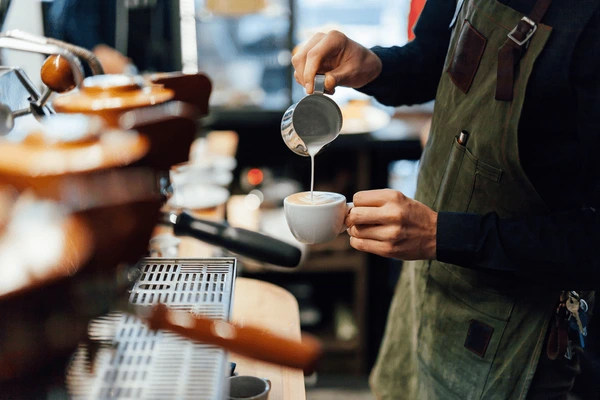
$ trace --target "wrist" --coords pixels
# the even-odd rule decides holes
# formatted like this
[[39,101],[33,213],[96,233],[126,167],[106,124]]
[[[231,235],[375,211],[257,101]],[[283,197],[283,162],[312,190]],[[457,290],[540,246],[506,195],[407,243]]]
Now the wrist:
[[381,58],[372,50],[368,48],[369,58],[369,66],[368,70],[370,71],[368,82],[365,84],[368,84],[374,81],[380,76],[383,69],[383,64]]
[[367,50],[368,54],[363,60],[366,73],[362,81],[367,82],[362,86],[355,89],[368,95],[374,95],[379,91],[385,88],[390,82],[386,82],[390,77],[391,72],[386,67],[386,62],[389,62],[389,54],[386,53],[385,49],[378,46],[376,46]]

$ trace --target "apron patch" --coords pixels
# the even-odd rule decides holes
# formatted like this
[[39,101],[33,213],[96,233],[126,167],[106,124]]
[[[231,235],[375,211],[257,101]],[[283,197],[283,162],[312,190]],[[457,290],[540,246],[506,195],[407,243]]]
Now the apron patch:
[[493,327],[474,319],[469,321],[469,328],[464,346],[469,350],[483,359],[493,333]]
[[467,93],[473,81],[486,47],[487,39],[472,26],[467,19],[465,20],[460,32],[459,38],[452,55],[451,62],[447,71],[451,79],[462,92]]

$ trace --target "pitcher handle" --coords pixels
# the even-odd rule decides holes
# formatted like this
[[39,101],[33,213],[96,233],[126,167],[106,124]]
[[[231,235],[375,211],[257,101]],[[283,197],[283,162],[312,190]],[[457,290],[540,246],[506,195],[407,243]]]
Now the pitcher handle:
[[317,74],[315,77],[314,82],[314,93],[323,94],[324,94],[325,90],[325,75],[321,74]]

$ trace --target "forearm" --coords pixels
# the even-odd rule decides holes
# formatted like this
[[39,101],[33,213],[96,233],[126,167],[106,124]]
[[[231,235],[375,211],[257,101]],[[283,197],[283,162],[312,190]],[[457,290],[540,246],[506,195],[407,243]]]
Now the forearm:
[[437,257],[440,261],[471,268],[510,271],[526,278],[558,286],[568,283],[592,287],[600,281],[600,213],[591,208],[541,216],[537,216],[521,219],[500,219],[494,212],[483,216],[474,214],[441,212],[438,216],[437,233]]

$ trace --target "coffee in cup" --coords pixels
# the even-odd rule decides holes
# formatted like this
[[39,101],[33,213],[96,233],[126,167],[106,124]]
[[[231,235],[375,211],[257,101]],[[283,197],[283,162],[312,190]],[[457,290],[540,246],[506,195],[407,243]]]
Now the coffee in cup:
[[333,240],[346,229],[344,222],[346,215],[353,206],[352,202],[347,204],[345,196],[337,193],[329,192],[322,192],[314,191],[311,197],[311,192],[302,192],[291,195],[284,199],[284,208],[286,220],[292,233],[297,240],[303,243],[309,244],[324,243]]

